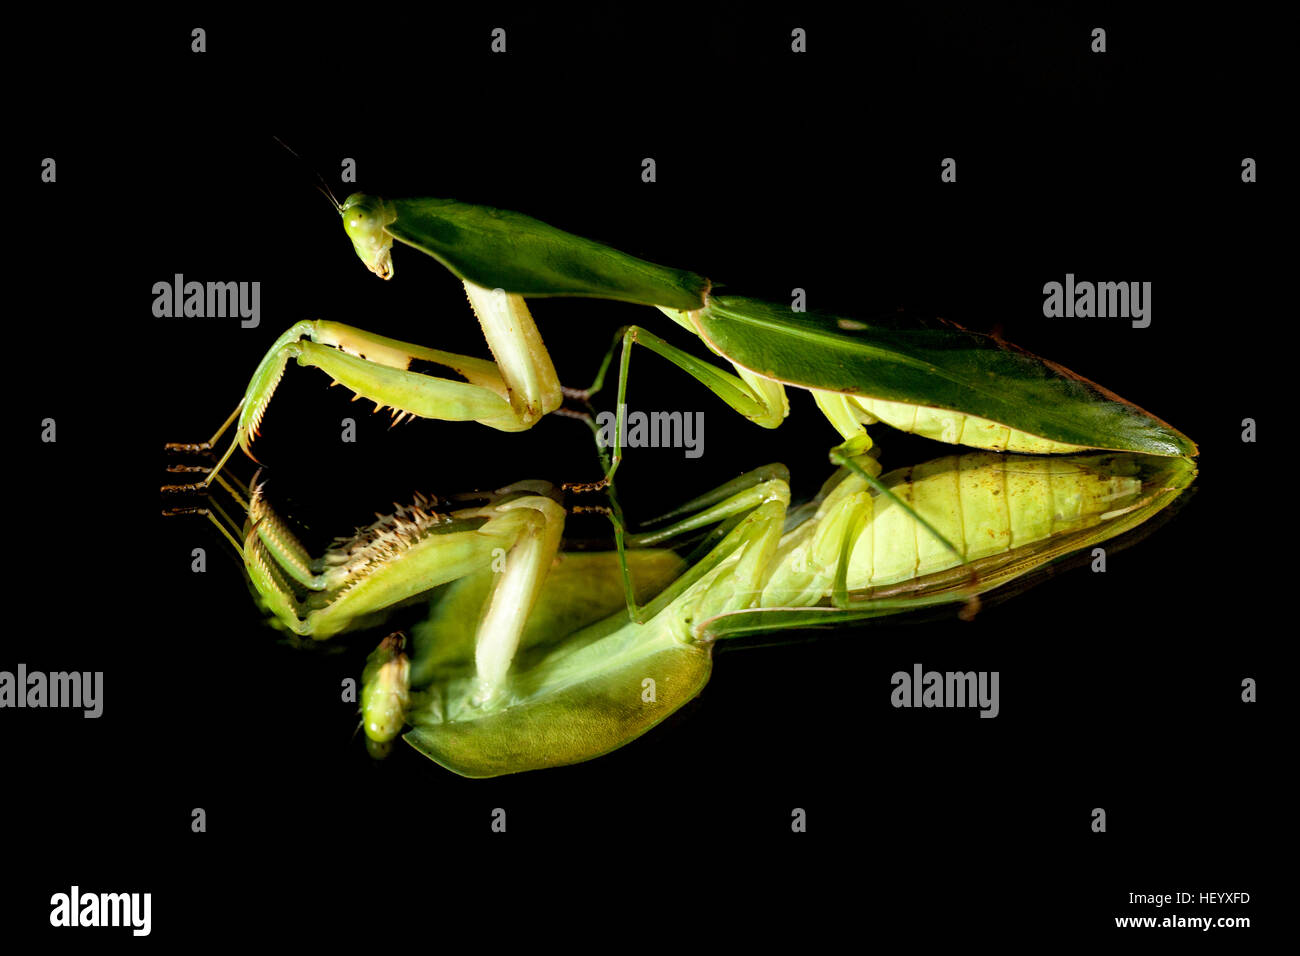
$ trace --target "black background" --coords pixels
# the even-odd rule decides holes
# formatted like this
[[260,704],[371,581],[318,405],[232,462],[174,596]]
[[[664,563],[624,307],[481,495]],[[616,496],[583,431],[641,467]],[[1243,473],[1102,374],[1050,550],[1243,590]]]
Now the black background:
[[[438,12],[351,25],[212,19],[31,27],[23,42],[42,55],[12,113],[8,369],[17,422],[10,445],[10,613],[0,668],[104,670],[105,714],[5,711],[6,932],[47,928],[50,894],[68,889],[152,891],[155,938],[238,937],[262,919],[293,935],[372,933],[393,946],[440,942],[453,928],[490,940],[505,927],[582,939],[594,921],[617,919],[627,940],[669,941],[699,918],[727,932],[777,923],[871,940],[881,932],[991,939],[1117,933],[1112,916],[1153,914],[1126,904],[1130,892],[1249,890],[1251,906],[1195,911],[1254,918],[1233,943],[1261,936],[1275,836],[1282,589],[1290,520],[1275,417],[1290,329],[1284,303],[1269,29],[1236,21],[1137,23],[1105,12],[757,13],[740,5],[691,12]],[[1173,518],[1146,541],[1112,555],[1105,576],[1073,568],[963,624],[949,614],[797,636],[783,645],[718,648],[713,679],[699,699],[640,741],[589,764],[486,781],[464,781],[403,746],[381,764],[367,758],[339,681],[359,675],[372,635],[295,651],[260,621],[234,560],[205,521],[161,518],[162,442],[202,440],[226,417],[272,338],[299,318],[328,318],[451,351],[487,354],[459,284],[434,261],[399,247],[390,284],[363,269],[307,169],[333,179],[343,156],[357,160],[360,189],[382,195],[441,195],[518,210],[646,258],[702,272],[736,292],[782,301],[801,286],[814,307],[857,316],[898,309],[947,317],[1064,363],[1169,421],[1199,442],[1201,477]],[[312,370],[289,369],[257,444],[271,493],[320,544],[419,490],[444,494],[531,478],[590,481],[599,471],[586,429],[554,416],[525,434],[361,415],[357,444],[339,445],[338,420],[362,408]],[[816,492],[835,436],[804,393],[792,392],[790,421],[774,433],[751,426],[666,362],[634,354],[632,407],[705,411],[705,456],[634,449],[620,472],[620,499],[641,520],[766,461],[789,465],[796,499]],[[690,348],[656,313],[615,303],[544,299],[532,307],[563,383],[585,386],[619,325],[638,321]],[[889,676],[919,661],[927,668],[1000,670],[1002,715],[892,709]],[[1070,272],[1081,279],[1152,281],[1153,324],[1042,318],[1042,285]],[[151,286],[172,277],[262,282],[262,323],[153,318]],[[927,461],[946,448],[876,428],[886,468]],[[809,54],[788,53],[791,27],[809,30]],[[1108,53],[1088,53],[1092,26],[1108,28]],[[488,53],[491,27],[507,28],[508,54]],[[193,25],[208,28],[208,53],[188,52]],[[37,181],[42,157],[58,159],[58,184]],[[1261,182],[1241,184],[1242,157],[1257,158]],[[1245,676],[1260,681],[1261,703],[1239,701]],[[1260,420],[1259,444],[1239,441],[1245,416]],[[58,421],[56,445],[35,439],[42,418]],[[808,810],[808,833],[790,833],[791,807]],[[190,572],[191,548],[209,550],[207,574]],[[943,157],[957,158],[958,183],[938,181]],[[508,811],[508,834],[489,832],[492,808]],[[1107,809],[1108,832],[1090,832],[1091,808]],[[208,833],[190,832],[192,808],[207,810]],[[656,158],[658,182],[640,181],[643,157]],[[304,155],[304,167],[271,141],[273,132]]]

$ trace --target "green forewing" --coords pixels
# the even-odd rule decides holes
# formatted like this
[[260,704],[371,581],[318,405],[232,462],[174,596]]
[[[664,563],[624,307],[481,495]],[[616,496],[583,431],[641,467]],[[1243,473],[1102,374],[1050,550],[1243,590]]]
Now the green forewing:
[[978,416],[1033,435],[1093,448],[1170,456],[1195,456],[1195,443],[1169,425],[1069,371],[1009,345],[944,323],[888,318],[868,321],[846,320],[821,313],[798,313],[786,307],[747,298],[712,297],[707,308],[697,314],[700,331],[726,358],[761,375],[790,384],[938,408]]
[[385,228],[395,238],[438,259],[457,276],[489,289],[498,288],[525,296],[589,296],[685,310],[701,308],[710,282],[697,274],[647,262],[597,242],[576,236],[520,213],[446,199],[424,198],[388,201],[398,216]]

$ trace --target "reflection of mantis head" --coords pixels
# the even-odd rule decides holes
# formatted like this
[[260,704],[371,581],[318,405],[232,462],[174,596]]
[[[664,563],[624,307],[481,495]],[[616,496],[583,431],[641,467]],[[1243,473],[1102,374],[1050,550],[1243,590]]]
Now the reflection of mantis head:
[[391,255],[392,236],[383,228],[397,217],[383,199],[355,192],[345,200],[340,209],[343,218],[345,231],[351,240],[357,253],[368,269],[383,279],[390,279],[393,274]]

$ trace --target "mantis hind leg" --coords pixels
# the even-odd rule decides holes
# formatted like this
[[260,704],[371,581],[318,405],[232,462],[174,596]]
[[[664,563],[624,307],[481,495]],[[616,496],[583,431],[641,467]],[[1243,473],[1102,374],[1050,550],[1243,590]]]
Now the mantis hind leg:
[[604,378],[615,351],[621,346],[613,461],[605,477],[606,482],[611,481],[622,459],[622,438],[626,417],[626,391],[630,367],[631,345],[640,344],[674,364],[701,383],[740,414],[763,427],[776,428],[788,414],[788,404],[783,384],[764,378],[737,366],[738,376],[727,372],[672,345],[653,333],[639,326],[628,326],[616,338],[591,387],[579,393],[585,397],[595,394],[603,387]]

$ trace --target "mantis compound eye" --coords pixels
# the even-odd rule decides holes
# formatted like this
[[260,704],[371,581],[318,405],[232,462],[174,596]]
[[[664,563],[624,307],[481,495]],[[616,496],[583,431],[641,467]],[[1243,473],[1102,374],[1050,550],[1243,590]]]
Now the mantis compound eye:
[[382,278],[387,279],[392,277],[391,249],[392,238],[383,228],[394,218],[382,199],[355,192],[340,207],[346,233],[351,240],[358,255],[369,269]]

